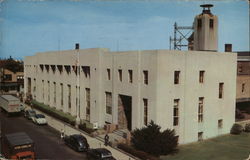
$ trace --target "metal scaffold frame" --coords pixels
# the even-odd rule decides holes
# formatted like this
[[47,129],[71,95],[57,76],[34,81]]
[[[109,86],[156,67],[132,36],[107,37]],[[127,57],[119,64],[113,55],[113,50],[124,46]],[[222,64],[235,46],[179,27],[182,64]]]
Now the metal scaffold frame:
[[[193,29],[193,26],[178,26],[176,22],[175,21],[174,28],[174,35],[173,39],[170,35],[170,41],[169,39],[170,44],[169,49],[172,50],[172,46],[173,44],[173,49],[176,50],[181,50],[183,46],[184,47],[188,47],[188,39],[193,32],[192,33]],[[183,44],[183,40],[186,40],[186,43]],[[186,31],[183,31],[184,30]]]

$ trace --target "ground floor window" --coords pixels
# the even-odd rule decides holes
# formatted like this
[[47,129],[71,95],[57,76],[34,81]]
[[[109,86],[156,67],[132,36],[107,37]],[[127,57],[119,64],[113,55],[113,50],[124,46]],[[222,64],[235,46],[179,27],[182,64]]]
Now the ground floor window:
[[110,92],[106,92],[106,113],[112,115],[112,94]]
[[203,132],[198,132],[198,141],[202,141],[203,139]]

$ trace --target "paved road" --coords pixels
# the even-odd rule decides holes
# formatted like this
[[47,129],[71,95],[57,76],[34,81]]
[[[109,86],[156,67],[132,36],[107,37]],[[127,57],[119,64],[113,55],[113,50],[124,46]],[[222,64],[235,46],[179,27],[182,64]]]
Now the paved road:
[[0,113],[0,119],[2,131],[2,134],[6,133],[10,133],[22,131],[26,132],[33,140],[35,143],[35,150],[37,159],[44,159],[55,160],[55,159],[62,160],[85,160],[87,159],[85,154],[76,152],[73,150],[69,148],[60,140],[60,135],[57,131],[52,128],[48,126],[38,126],[34,124],[31,120],[28,120],[21,116],[17,116],[7,117],[5,113]]

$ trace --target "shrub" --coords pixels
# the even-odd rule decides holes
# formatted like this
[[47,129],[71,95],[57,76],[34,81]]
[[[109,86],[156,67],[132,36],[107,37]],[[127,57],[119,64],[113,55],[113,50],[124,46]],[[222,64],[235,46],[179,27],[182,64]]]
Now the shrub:
[[53,117],[70,124],[74,126],[75,124],[75,117],[74,117],[69,114],[65,113],[61,111],[59,111],[54,108],[52,108],[48,106],[38,102],[34,100],[31,101],[32,107],[33,107]]
[[169,154],[174,152],[177,151],[178,139],[176,135],[175,134],[174,130],[172,130],[168,129],[162,132],[160,131],[161,127],[153,122],[152,120],[149,125],[140,129],[136,129],[132,132],[132,136],[131,141],[134,147],[139,150],[143,151],[156,156]]
[[239,124],[237,124],[235,123],[232,127],[230,131],[231,134],[239,134],[243,131],[243,127]]
[[250,123],[249,123],[245,125],[245,132],[250,132]]
[[117,145],[118,148],[128,153],[129,153],[134,156],[144,160],[158,160],[158,158],[151,155],[145,152],[141,151],[139,151],[135,149],[131,146],[124,144],[121,143]]
[[79,125],[78,124],[79,129],[83,130],[84,131],[89,134],[90,134],[95,131],[95,130],[91,128],[87,128],[86,125],[86,123],[84,123]]

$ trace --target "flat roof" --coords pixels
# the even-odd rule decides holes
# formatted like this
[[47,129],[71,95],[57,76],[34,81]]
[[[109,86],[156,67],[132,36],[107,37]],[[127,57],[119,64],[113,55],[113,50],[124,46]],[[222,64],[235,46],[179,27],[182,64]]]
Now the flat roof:
[[16,146],[28,144],[32,144],[33,142],[33,141],[26,133],[22,132],[16,132],[18,133],[14,133],[5,135],[7,139],[12,146]]
[[16,100],[14,101],[19,100],[18,98],[11,95],[1,95],[1,97],[9,101]]

